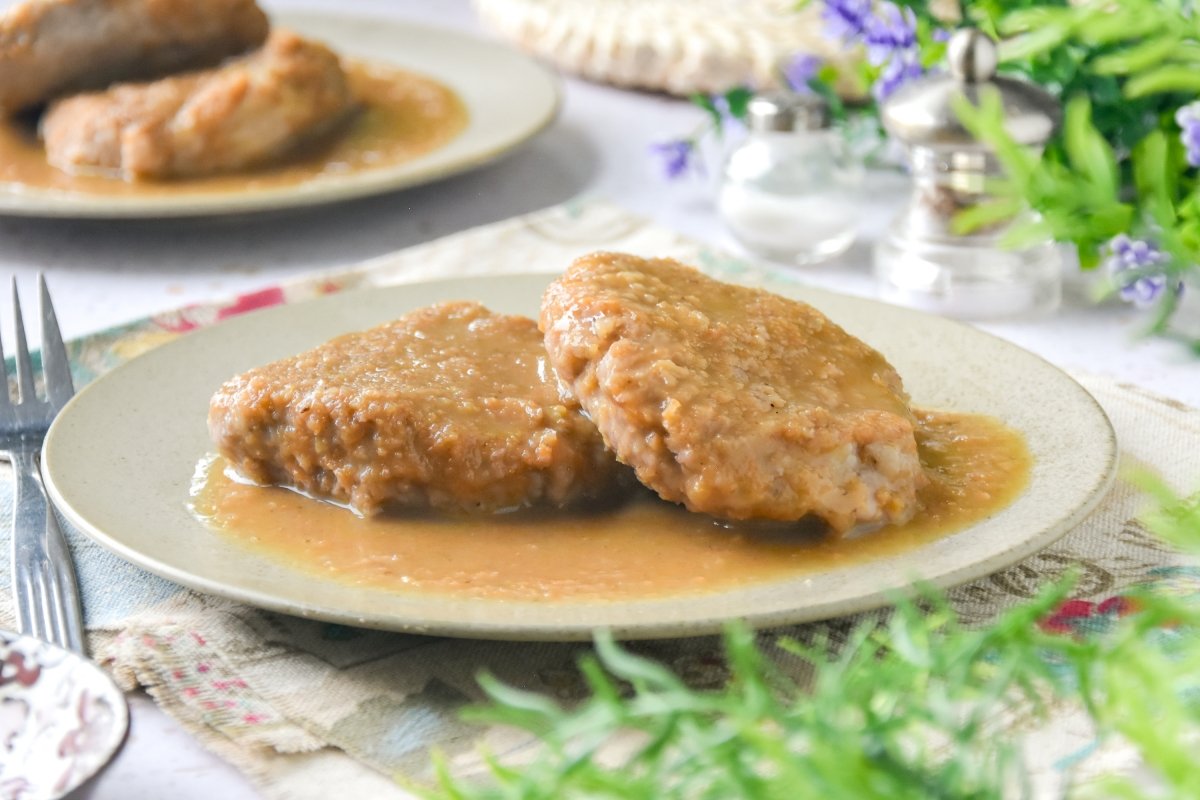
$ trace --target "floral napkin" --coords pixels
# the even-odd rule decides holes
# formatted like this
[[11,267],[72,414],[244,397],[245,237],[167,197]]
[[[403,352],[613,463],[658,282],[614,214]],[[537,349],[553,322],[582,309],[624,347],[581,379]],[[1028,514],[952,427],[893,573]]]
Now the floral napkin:
[[[398,782],[428,779],[430,751],[437,749],[465,774],[480,770],[479,745],[500,756],[517,758],[534,744],[513,731],[465,724],[456,713],[465,704],[482,699],[474,678],[484,668],[509,683],[566,700],[586,691],[574,664],[587,644],[480,642],[377,632],[289,617],[193,592],[141,571],[70,530],[84,592],[93,652],[125,688],[141,686],[208,746],[245,772],[269,798],[406,797]],[[575,256],[601,248],[678,257],[727,279],[750,281],[766,277],[760,268],[714,251],[601,202],[570,204],[462,233],[370,261],[349,271],[319,276],[236,298],[229,303],[185,308],[81,339],[70,346],[79,385],[152,347],[234,314],[351,288],[390,285],[438,277],[559,270]],[[1153,538],[1134,520],[1142,502],[1131,488],[1119,483],[1090,517],[1056,544],[1015,566],[953,591],[952,601],[965,620],[983,622],[1075,564],[1084,575],[1074,598],[1042,624],[1056,631],[1101,631],[1126,609],[1121,593],[1130,585],[1151,583],[1157,591],[1190,594],[1200,590],[1200,569]],[[1106,409],[1116,428],[1126,464],[1149,465],[1179,492],[1200,486],[1200,411],[1106,379],[1077,376]],[[1015,714],[999,723],[1031,744],[1038,794],[1052,795],[1070,773],[1133,768],[1130,752],[1095,747],[1085,719],[1076,709],[1062,707],[1048,726]],[[637,642],[631,649],[669,664],[694,686],[717,686],[726,678],[719,640],[706,638]],[[12,498],[10,481],[0,478],[0,541],[9,537]],[[849,617],[816,624],[836,639],[856,621]],[[0,592],[0,627],[14,625],[11,599]],[[764,642],[783,632],[812,633],[812,625],[762,632]],[[9,585],[9,559],[0,557],[0,585]]]

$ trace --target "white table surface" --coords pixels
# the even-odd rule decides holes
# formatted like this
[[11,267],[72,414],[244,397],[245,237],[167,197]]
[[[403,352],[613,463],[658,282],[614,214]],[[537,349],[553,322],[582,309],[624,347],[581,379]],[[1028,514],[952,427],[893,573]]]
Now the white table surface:
[[[14,273],[28,289],[38,270],[47,274],[66,336],[73,337],[183,304],[221,298],[309,272],[352,263],[478,225],[548,206],[582,194],[602,196],[686,234],[736,250],[716,220],[705,181],[664,182],[646,151],[650,143],[690,132],[703,117],[687,102],[565,79],[563,112],[553,127],[520,151],[491,166],[426,187],[338,206],[255,218],[161,222],[92,222],[0,218],[0,273]],[[1066,368],[1111,375],[1200,407],[1200,364],[1174,343],[1136,339],[1140,315],[1122,304],[1091,305],[1073,282],[1063,311],[1047,319],[982,325]],[[144,696],[134,695],[130,739],[113,766],[81,794],[94,800],[241,799],[258,796],[243,777],[207,752]],[[348,0],[309,2],[274,0],[267,8],[322,8],[415,21],[482,35],[465,0]],[[872,295],[868,245],[864,242],[834,264],[794,272],[794,279],[853,294]],[[895,178],[880,181],[864,209],[864,241],[868,243],[903,198],[903,182]]]

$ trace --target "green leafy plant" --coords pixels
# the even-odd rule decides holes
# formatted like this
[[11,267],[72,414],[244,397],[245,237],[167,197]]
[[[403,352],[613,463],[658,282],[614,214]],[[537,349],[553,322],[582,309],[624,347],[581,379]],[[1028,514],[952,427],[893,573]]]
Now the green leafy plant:
[[[1172,319],[1188,283],[1200,277],[1200,200],[1200,107],[1194,104],[1200,83],[1200,22],[1185,4],[1152,0],[1094,1],[1077,5],[1035,6],[973,17],[1005,38],[1001,51],[1004,67],[1052,89],[1064,102],[1063,125],[1042,155],[1017,148],[1005,131],[1001,109],[994,97],[975,108],[963,103],[957,111],[970,131],[996,149],[1007,176],[993,187],[998,203],[1025,202],[1039,213],[1041,221],[1012,231],[1013,241],[1044,234],[1075,245],[1084,269],[1107,266],[1113,291],[1140,304],[1155,306],[1148,332],[1180,339],[1200,354],[1200,341],[1172,329]],[[967,215],[958,221],[965,229],[978,222]]]
[[[1111,775],[1070,789],[1073,796],[1194,798],[1200,796],[1200,767],[1193,754],[1200,731],[1200,635],[1200,605],[1195,600],[1137,589],[1110,610],[1111,630],[1097,635],[1064,635],[1045,623],[1070,593],[1070,576],[978,630],[961,625],[939,592],[923,589],[915,600],[902,600],[885,624],[862,623],[841,643],[787,639],[762,643],[745,626],[731,626],[725,636],[730,680],[715,692],[692,689],[666,666],[630,653],[603,634],[596,639],[596,655],[579,663],[592,695],[574,708],[482,678],[493,704],[470,711],[471,719],[523,728],[541,739],[542,749],[534,763],[512,768],[493,761],[488,782],[463,782],[440,764],[439,785],[426,796],[462,800],[725,798],[1006,798],[1030,795],[1028,775],[1018,743],[997,728],[999,718],[1017,709],[1035,719],[1056,702],[1071,702],[1087,711],[1101,739],[1121,738],[1137,748],[1155,785]],[[1200,554],[1200,498],[1179,501],[1155,481],[1140,480],[1160,501],[1145,522],[1156,534],[1188,552]],[[614,759],[603,754],[618,739],[627,751]]]
[[[1046,236],[1075,246],[1083,269],[1105,268],[1107,293],[1153,310],[1146,332],[1178,339],[1200,354],[1200,340],[1172,325],[1188,284],[1200,284],[1200,19],[1189,0],[960,0],[957,16],[945,16],[945,5],[917,0],[811,0],[820,3],[825,33],[861,56],[826,65],[797,59],[784,69],[789,87],[835,98],[834,86],[861,99],[846,106],[835,100],[835,117],[846,131],[863,131],[862,119],[878,124],[879,103],[907,82],[940,67],[951,28],[976,26],[1000,41],[1000,71],[1037,83],[1062,101],[1064,123],[1041,154],[1017,148],[1005,133],[998,105],[959,111],[971,130],[998,150],[1008,178],[995,186],[996,202],[970,210],[958,221],[961,230],[1005,220],[1028,205],[1041,219],[1012,232],[1010,244]],[[710,114],[709,131],[745,114],[745,89],[737,88],[722,96],[695,98]],[[697,150],[694,137],[673,143],[673,176],[683,175]],[[803,73],[790,68],[801,62],[808,66]]]

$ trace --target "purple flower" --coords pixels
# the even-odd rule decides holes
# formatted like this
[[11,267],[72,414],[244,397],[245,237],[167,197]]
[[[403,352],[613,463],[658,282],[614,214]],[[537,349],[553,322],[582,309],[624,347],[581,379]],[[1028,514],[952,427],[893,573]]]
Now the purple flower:
[[695,144],[692,140],[683,139],[653,144],[650,150],[662,159],[662,166],[667,179],[678,179],[694,166],[698,169],[698,164],[694,163],[695,151]]
[[[1132,239],[1123,233],[1111,239],[1105,248],[1107,257],[1103,265],[1116,284],[1121,298],[1140,307],[1148,306],[1156,300],[1167,286],[1168,278],[1161,268],[1170,258],[1153,243],[1143,240]],[[1181,281],[1174,290],[1178,293],[1184,291]]]
[[829,38],[849,43],[859,39],[863,34],[871,16],[872,8],[871,0],[826,0],[821,15],[825,27],[824,34]]
[[1105,263],[1110,272],[1114,275],[1131,270],[1144,270],[1166,261],[1168,257],[1154,243],[1144,240],[1133,239],[1125,234],[1119,234],[1111,239],[1106,246],[1107,259]]
[[[720,116],[721,120],[718,136],[723,135],[723,132],[745,130],[745,121],[734,114],[730,105],[728,96],[724,94],[716,94],[710,96],[713,107]],[[702,164],[697,160],[692,163],[697,172],[703,173]]]
[[821,58],[811,54],[799,53],[787,61],[783,68],[783,76],[788,87],[793,91],[799,93],[805,93],[810,92],[809,81],[813,79],[824,62]]
[[879,15],[870,17],[866,22],[863,37],[867,50],[868,61],[875,66],[883,64],[897,54],[915,50],[917,45],[916,30],[916,17],[910,8],[902,9],[889,1],[880,5]]
[[1200,101],[1181,107],[1176,113],[1175,118],[1181,129],[1180,138],[1186,149],[1187,162],[1194,167],[1200,167]]
[[922,74],[916,30],[918,22],[913,11],[886,0],[873,5],[871,0],[826,0],[822,14],[827,36],[841,40],[847,44],[864,44],[869,63],[882,69],[872,89],[873,95],[881,103],[904,84]]
[[939,28],[932,31],[931,36],[932,41],[942,43],[948,42],[952,35],[950,30],[942,28]]
[[915,51],[902,51],[895,54],[887,64],[871,89],[877,102],[882,103],[897,90],[910,81],[921,76],[923,72]]
[[1167,278],[1162,275],[1155,275],[1137,278],[1129,281],[1120,289],[1119,294],[1122,299],[1133,304],[1138,307],[1145,307],[1151,305],[1159,296],[1166,286]]
[[732,113],[728,98],[723,94],[715,94],[710,96],[713,107],[721,117],[723,124],[736,119]]

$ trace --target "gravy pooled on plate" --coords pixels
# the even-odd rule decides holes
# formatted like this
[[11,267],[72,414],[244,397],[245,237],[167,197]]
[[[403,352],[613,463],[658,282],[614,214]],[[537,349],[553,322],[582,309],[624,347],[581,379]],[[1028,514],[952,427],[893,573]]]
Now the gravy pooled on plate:
[[282,488],[253,486],[231,479],[222,458],[207,459],[198,467],[192,500],[192,510],[214,530],[247,548],[322,579],[405,592],[515,600],[628,600],[703,593],[835,569],[907,551],[973,525],[1009,505],[1028,483],[1031,459],[1022,437],[993,418],[978,415],[919,411],[917,440],[930,481],[919,493],[921,508],[910,522],[849,537],[827,536],[819,525],[807,523],[734,524],[693,513],[638,489],[622,502],[567,511],[534,509],[499,515],[396,513],[361,519],[338,507]]

